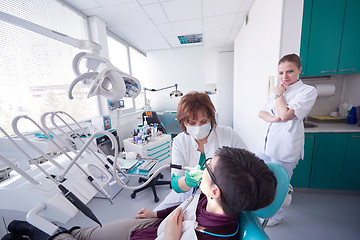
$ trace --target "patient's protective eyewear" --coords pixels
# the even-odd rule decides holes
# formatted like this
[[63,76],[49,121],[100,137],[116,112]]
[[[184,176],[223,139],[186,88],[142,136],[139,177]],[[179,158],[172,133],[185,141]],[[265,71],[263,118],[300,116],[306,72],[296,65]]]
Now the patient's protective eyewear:
[[213,183],[221,190],[216,180],[215,176],[211,170],[208,163],[212,160],[212,158],[208,158],[208,160],[207,158],[203,165],[207,170]]

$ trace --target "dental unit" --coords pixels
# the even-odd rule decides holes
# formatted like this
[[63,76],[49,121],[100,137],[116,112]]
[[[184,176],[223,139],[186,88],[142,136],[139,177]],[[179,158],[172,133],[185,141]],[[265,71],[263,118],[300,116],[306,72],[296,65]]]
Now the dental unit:
[[[0,128],[5,135],[35,166],[25,172],[12,163],[8,164],[18,173],[6,181],[0,183],[0,197],[4,200],[4,204],[1,205],[0,210],[6,210],[19,211],[27,214],[26,219],[30,223],[51,235],[59,229],[54,223],[66,223],[80,211],[97,223],[101,225],[100,221],[86,204],[102,189],[96,187],[88,180],[89,175],[97,181],[100,186],[104,186],[113,176],[117,184],[126,189],[132,190],[141,188],[149,183],[161,170],[171,167],[186,170],[194,169],[184,166],[169,164],[163,166],[156,170],[152,176],[144,183],[138,186],[128,186],[119,176],[119,172],[126,176],[118,164],[118,151],[116,138],[111,133],[104,131],[96,132],[89,137],[79,151],[69,152],[60,156],[55,160],[49,157],[47,162],[40,164],[33,160],[4,130]],[[114,156],[113,175],[110,175],[99,160],[85,152],[93,142],[94,138],[99,134],[103,134],[109,137],[115,150]],[[17,126],[18,119],[24,118],[33,122],[33,120],[27,116],[18,116],[13,121],[13,127],[16,134],[40,153],[45,157],[46,153],[37,148],[18,131]],[[60,143],[66,144],[64,140],[59,140],[59,136],[49,129],[44,130],[34,122],[42,132],[54,145],[61,149],[60,145],[48,135],[50,134]],[[69,169],[62,182],[56,176],[60,176],[59,172],[64,173],[65,169]],[[0,160],[8,163],[11,162],[0,154]],[[43,123],[45,118],[49,113],[45,113],[42,118]],[[52,163],[56,162],[61,168]],[[68,168],[71,164],[76,166]],[[66,148],[71,148],[67,143]]]

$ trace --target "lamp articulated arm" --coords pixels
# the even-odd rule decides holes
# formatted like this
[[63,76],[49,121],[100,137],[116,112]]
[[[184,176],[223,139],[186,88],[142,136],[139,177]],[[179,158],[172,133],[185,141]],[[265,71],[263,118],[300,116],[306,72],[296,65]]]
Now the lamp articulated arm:
[[178,84],[176,84],[174,85],[158,89],[156,89],[144,88],[144,91],[155,91],[153,92],[158,91],[159,91],[167,89],[174,87],[175,87],[177,91],[177,88]]
[[146,95],[146,91],[150,91],[155,92],[171,88],[175,87],[175,90],[170,93],[170,98],[175,97],[179,97],[183,96],[183,93],[177,89],[178,85],[179,84],[174,84],[174,85],[162,88],[156,89],[144,88],[144,91],[145,109],[149,108],[148,107]]

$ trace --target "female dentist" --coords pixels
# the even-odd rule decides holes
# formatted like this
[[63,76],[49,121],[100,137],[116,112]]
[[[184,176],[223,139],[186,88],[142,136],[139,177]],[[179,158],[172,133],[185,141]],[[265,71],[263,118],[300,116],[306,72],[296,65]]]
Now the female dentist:
[[[174,139],[172,149],[172,163],[190,167],[202,166],[206,159],[213,157],[218,148],[224,146],[242,148],[247,148],[243,141],[234,130],[229,127],[221,126],[217,126],[215,118],[215,109],[210,98],[206,93],[194,92],[190,92],[181,98],[177,110],[177,119],[183,132],[177,135]],[[199,174],[192,174],[187,171],[172,169],[171,175],[171,183],[172,189],[168,196],[155,208],[156,211],[180,204],[190,196],[192,192],[190,189],[197,186],[199,179],[200,181],[202,171],[199,171]]]
[[[266,162],[271,161],[281,165],[287,170],[290,180],[299,159],[303,159],[304,151],[304,131],[303,120],[311,110],[317,97],[317,92],[316,88],[305,84],[299,79],[299,75],[302,69],[299,57],[295,54],[289,54],[280,59],[278,65],[278,75],[281,83],[277,86],[275,86],[272,94],[270,94],[263,109],[259,113],[259,117],[265,121],[265,126],[257,156]],[[274,226],[284,220],[284,209],[282,208],[277,214],[270,219],[267,226]]]

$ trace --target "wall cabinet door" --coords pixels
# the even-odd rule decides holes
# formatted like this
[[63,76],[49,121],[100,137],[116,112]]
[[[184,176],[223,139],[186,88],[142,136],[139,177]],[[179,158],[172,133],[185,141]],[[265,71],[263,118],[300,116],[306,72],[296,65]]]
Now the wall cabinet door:
[[309,40],[310,32],[311,20],[312,4],[313,0],[304,0],[303,13],[301,38],[300,59],[301,59],[302,71],[299,76],[306,76],[307,74],[307,62],[308,54]]
[[342,39],[341,46],[338,72],[339,74],[346,73],[355,73],[360,72],[360,45],[359,47],[360,39],[360,0],[347,0],[346,10],[344,22]]
[[310,188],[325,189],[339,189],[340,185],[345,154],[347,138],[348,133],[317,133],[316,135],[313,156],[312,168],[311,171]]
[[304,159],[299,161],[299,162],[294,171],[293,175],[291,179],[291,186],[296,187],[309,188],[310,186],[311,164],[312,166],[313,151],[315,138],[315,134],[311,134],[307,133],[305,135],[304,157]]
[[359,175],[360,167],[360,133],[349,133],[348,135],[346,151],[345,159],[343,169],[341,183],[341,189],[354,190],[360,190],[360,173]]
[[326,75],[331,75],[337,73],[338,64],[340,49],[343,25],[346,1],[340,0],[313,0],[311,23],[307,64],[307,76]]

